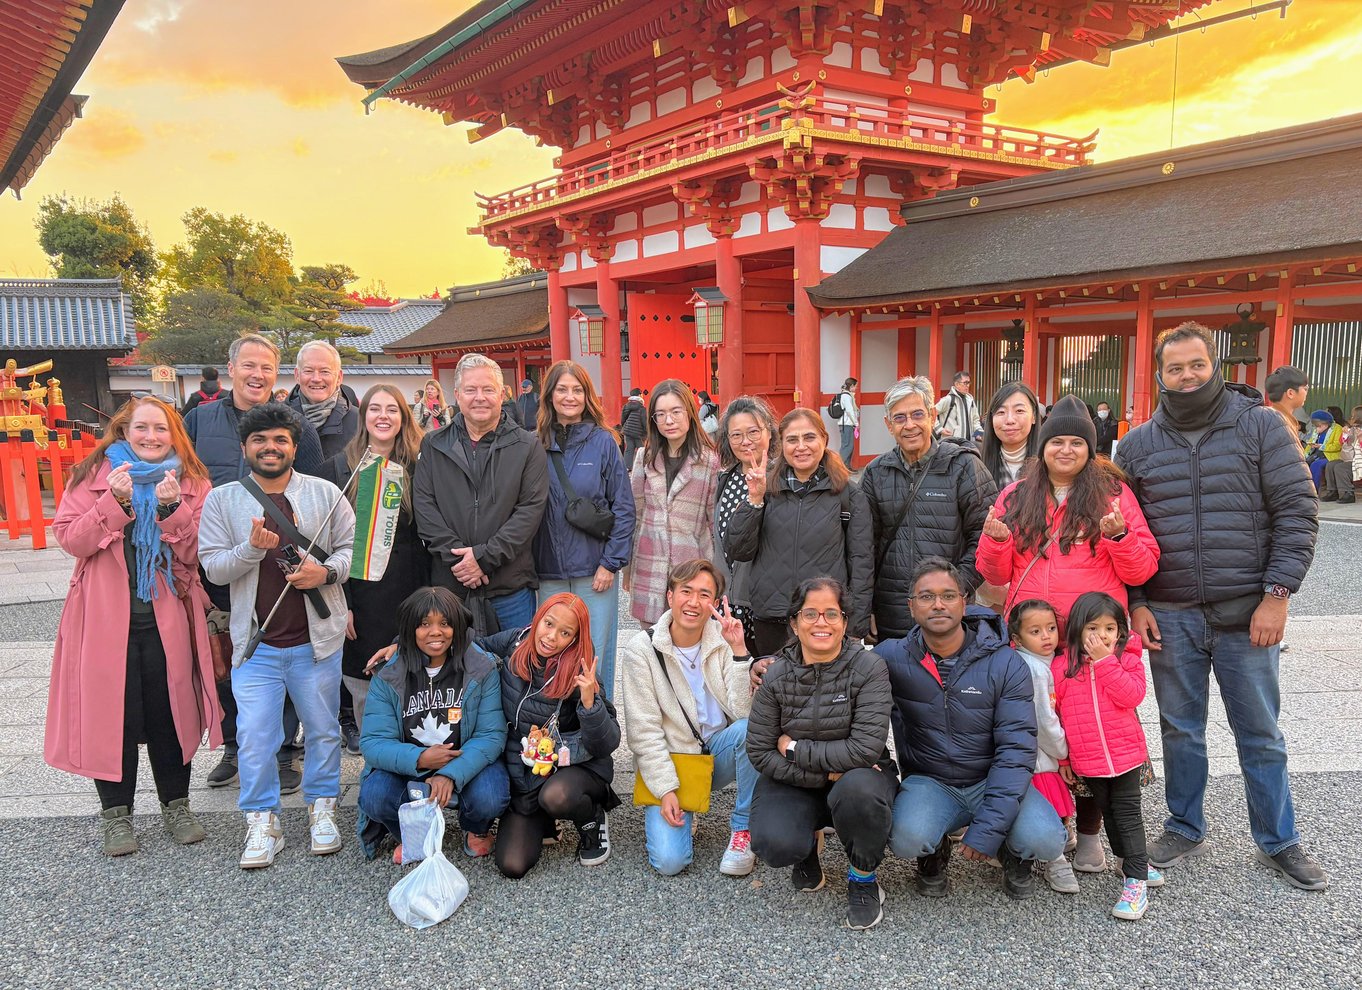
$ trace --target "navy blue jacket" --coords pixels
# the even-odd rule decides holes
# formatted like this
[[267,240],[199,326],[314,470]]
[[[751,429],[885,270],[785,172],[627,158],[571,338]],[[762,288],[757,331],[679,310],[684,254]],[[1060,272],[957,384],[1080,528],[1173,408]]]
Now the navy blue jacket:
[[[618,445],[607,431],[591,423],[578,423],[567,427],[566,451],[560,448],[557,435],[549,447],[548,497],[544,515],[534,539],[533,548],[536,571],[540,580],[561,580],[593,576],[600,565],[616,573],[629,562],[635,525],[635,505],[630,481]],[[606,541],[598,540],[568,523],[565,516],[568,499],[552,462],[557,455],[561,452],[563,465],[575,494],[613,512],[615,516],[614,528]]]
[[1001,618],[987,608],[969,606],[963,624],[972,635],[942,685],[933,662],[925,660],[927,652],[921,629],[916,627],[904,638],[880,642],[874,650],[886,660],[894,706],[890,717],[902,775],[924,775],[949,786],[966,787],[987,780],[985,796],[962,841],[980,852],[994,856],[1010,830],[1034,772],[1037,749],[1037,730],[1032,682],[1024,659],[1006,643]]
[[[219,400],[198,405],[185,416],[184,425],[197,454],[209,470],[212,486],[219,487],[244,478],[249,472],[243,455],[241,442],[237,431],[238,413],[233,404],[231,393],[226,391]],[[293,468],[302,474],[317,475],[325,462],[317,430],[304,420]]]

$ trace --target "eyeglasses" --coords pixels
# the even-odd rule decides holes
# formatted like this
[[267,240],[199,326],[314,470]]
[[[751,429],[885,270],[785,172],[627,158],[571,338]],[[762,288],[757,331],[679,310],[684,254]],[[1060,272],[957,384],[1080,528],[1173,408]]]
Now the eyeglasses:
[[798,618],[809,624],[816,622],[820,616],[829,624],[835,624],[845,620],[845,613],[838,609],[832,608],[821,610],[810,608],[804,608],[797,613]]
[[686,412],[683,408],[676,410],[661,410],[655,411],[652,415],[652,419],[657,423],[686,418]]
[[922,593],[912,596],[914,601],[925,607],[931,606],[934,602],[938,601],[947,606],[952,605],[959,601],[964,596],[958,592],[949,591],[941,594],[926,593]]
[[919,409],[906,413],[898,413],[891,416],[889,420],[892,425],[900,427],[907,424],[910,419],[916,423],[920,423],[925,422],[928,418],[928,414],[926,410]]
[[755,428],[741,432],[735,431],[727,434],[729,440],[731,444],[736,444],[746,441],[752,443],[757,443],[761,441],[763,430]]

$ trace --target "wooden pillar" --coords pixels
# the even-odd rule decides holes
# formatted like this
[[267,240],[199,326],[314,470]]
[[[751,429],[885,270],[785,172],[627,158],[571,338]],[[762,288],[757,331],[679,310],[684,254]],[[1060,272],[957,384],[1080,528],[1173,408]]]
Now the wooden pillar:
[[610,261],[597,259],[596,272],[597,303],[604,311],[603,353],[601,359],[601,397],[605,412],[610,422],[617,422],[621,413],[622,391],[622,376],[619,283],[610,277]]
[[1148,420],[1152,407],[1152,389],[1154,336],[1153,327],[1153,297],[1152,284],[1139,285],[1136,315],[1136,332],[1134,340],[1134,392],[1132,402],[1134,409],[1132,427]]
[[561,272],[555,267],[551,267],[547,274],[551,360],[555,362],[571,358],[571,351],[569,325],[569,309],[566,290],[561,283]]
[[804,290],[817,284],[821,279],[821,228],[817,219],[800,219],[795,221],[794,248],[794,324],[796,404],[818,409],[822,403],[820,357],[820,314]]
[[939,310],[934,310],[930,319],[929,332],[928,373],[938,397],[949,391],[950,385],[942,381],[943,375],[943,343],[944,329]]
[[1023,358],[1022,380],[1036,395],[1041,402],[1040,373],[1042,355],[1040,354],[1041,341],[1036,315],[1036,305],[1033,297],[1027,296],[1024,305],[1024,317]]
[[1285,278],[1279,280],[1277,291],[1276,311],[1272,335],[1269,371],[1290,363],[1293,343],[1295,303],[1294,294],[1296,271],[1290,270]]
[[716,237],[716,283],[720,291],[728,300],[724,310],[724,340],[718,352],[719,394],[722,398],[721,405],[744,393],[743,372],[743,295],[741,262],[735,255],[732,234],[721,234]]

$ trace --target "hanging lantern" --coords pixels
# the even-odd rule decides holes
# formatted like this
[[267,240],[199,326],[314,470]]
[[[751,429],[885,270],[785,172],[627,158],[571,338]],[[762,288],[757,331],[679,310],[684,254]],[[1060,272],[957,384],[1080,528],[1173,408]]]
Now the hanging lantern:
[[1222,363],[1229,365],[1242,364],[1246,365],[1259,363],[1263,360],[1259,354],[1259,334],[1268,327],[1265,323],[1253,319],[1255,311],[1251,304],[1245,303],[1236,308],[1238,321],[1226,325],[1221,329],[1229,337],[1229,350]]
[[599,355],[604,353],[605,314],[602,307],[592,304],[583,304],[575,310],[572,317],[576,324],[579,336],[580,351],[581,355]]
[[701,287],[694,290],[687,304],[694,308],[697,345],[702,348],[710,348],[722,345],[724,338],[724,315],[727,298],[717,287]]
[[1001,359],[1003,365],[1021,367],[1024,362],[1025,330],[1025,321],[1021,319],[1013,319],[1011,328],[1002,329],[1002,336],[1007,345],[1006,355]]

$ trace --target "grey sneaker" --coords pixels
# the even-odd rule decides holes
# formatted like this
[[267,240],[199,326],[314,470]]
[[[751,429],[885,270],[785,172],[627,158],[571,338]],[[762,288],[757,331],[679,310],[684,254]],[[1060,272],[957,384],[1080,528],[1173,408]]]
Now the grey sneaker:
[[1078,879],[1072,867],[1067,859],[1062,856],[1045,864],[1045,877],[1050,888],[1056,892],[1066,894],[1078,894],[1080,890]]
[[184,845],[200,842],[206,838],[206,833],[190,811],[187,798],[181,798],[161,806],[161,813],[164,826],[177,843]]
[[129,807],[119,806],[100,811],[103,842],[103,854],[110,856],[120,856],[136,853],[139,847],[133,830]]
[[1177,864],[1186,859],[1202,855],[1210,851],[1206,840],[1194,841],[1171,831],[1165,830],[1161,836],[1147,846],[1147,855],[1149,864],[1160,869]]
[[1260,849],[1255,849],[1256,858],[1263,864],[1280,873],[1292,885],[1302,890],[1321,891],[1328,887],[1328,878],[1322,868],[1298,843],[1284,849],[1274,856],[1270,856]]

